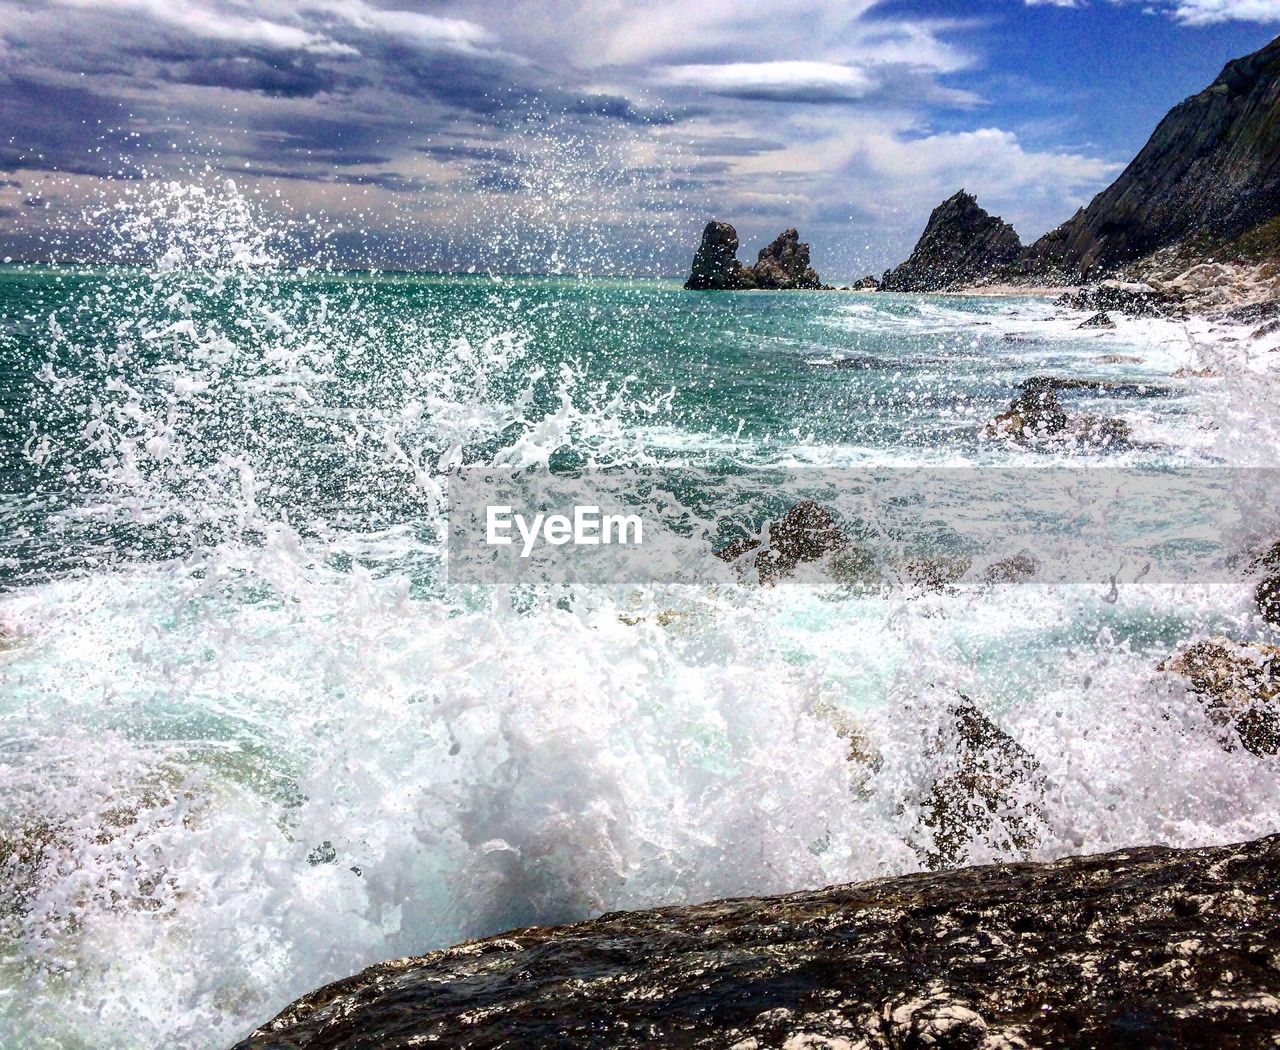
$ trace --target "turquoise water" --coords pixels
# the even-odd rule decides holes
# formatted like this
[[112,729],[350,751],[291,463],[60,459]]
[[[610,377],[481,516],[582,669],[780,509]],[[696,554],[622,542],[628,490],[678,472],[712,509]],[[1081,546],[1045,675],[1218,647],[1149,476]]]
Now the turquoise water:
[[[302,992],[367,964],[528,923],[576,919],[606,910],[796,888],[920,868],[919,801],[949,760],[938,733],[957,690],[972,696],[1041,762],[1047,778],[1040,857],[1156,840],[1194,844],[1269,831],[1280,793],[1274,762],[1223,752],[1197,709],[1160,680],[1158,661],[1183,639],[1212,630],[1257,637],[1246,583],[1176,588],[1026,587],[856,593],[834,586],[459,587],[443,575],[446,478],[456,466],[581,468],[686,465],[719,471],[907,465],[1202,465],[1224,462],[1223,395],[1173,373],[1202,362],[1187,330],[1167,322],[1123,321],[1115,332],[1084,334],[1046,301],[799,293],[693,294],[670,282],[301,272],[242,257],[239,229],[198,244],[170,231],[162,266],[132,269],[0,269],[0,626],[0,879],[0,1041],[8,1045],[223,1046]],[[1125,417],[1139,440],[1129,449],[1032,451],[980,436],[1030,375],[1111,379],[1119,388],[1063,393],[1066,408]],[[974,836],[966,860],[1003,859],[1012,847]],[[869,765],[849,758],[851,732],[879,757]]]

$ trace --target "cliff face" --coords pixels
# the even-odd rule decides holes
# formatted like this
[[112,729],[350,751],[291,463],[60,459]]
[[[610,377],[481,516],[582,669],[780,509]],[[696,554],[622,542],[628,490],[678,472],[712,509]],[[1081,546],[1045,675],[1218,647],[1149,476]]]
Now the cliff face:
[[765,899],[742,899],[642,912],[616,913],[572,926],[526,929],[423,956],[384,963],[307,995],[240,1044],[241,1048],[464,1046],[640,1046],[950,1048],[1076,1046],[1239,1048],[1273,1045],[1280,996],[1280,835],[1241,845],[1182,851],[1153,847],[1051,863],[984,867],[902,877]]
[[1014,262],[1023,248],[1013,227],[982,209],[973,195],[961,190],[933,211],[924,232],[908,260],[884,275],[880,290],[906,292],[935,292],[981,282],[994,276],[998,270]]
[[822,287],[818,275],[809,264],[809,244],[800,241],[797,230],[793,228],[785,231],[759,253],[757,264],[751,267],[743,267],[736,257],[739,242],[735,228],[727,223],[712,221],[705,228],[691,267],[691,273],[684,287],[693,290],[798,289],[816,289]]
[[1280,214],[1280,41],[1280,37],[1256,53],[1230,62],[1211,86],[1175,107],[1158,126],[1148,143],[1118,179],[1069,221],[1028,248],[1021,267],[1030,273],[1060,273],[1067,277],[1090,277],[1114,270],[1166,246],[1192,238],[1210,243],[1231,241]]

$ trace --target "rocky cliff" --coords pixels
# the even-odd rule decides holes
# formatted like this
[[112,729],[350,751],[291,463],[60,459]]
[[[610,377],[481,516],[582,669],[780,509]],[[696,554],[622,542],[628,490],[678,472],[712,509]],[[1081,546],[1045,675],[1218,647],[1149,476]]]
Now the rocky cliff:
[[1238,1048],[1274,1045],[1280,997],[1280,835],[1241,845],[1182,851],[1153,847],[1047,864],[1014,864],[908,876],[765,899],[741,899],[603,917],[571,926],[526,929],[419,957],[383,963],[305,996],[239,1045],[244,1048],[593,1046],[956,1048],[1099,1047]]
[[727,223],[711,221],[704,229],[685,288],[695,290],[798,289],[816,289],[822,287],[819,277],[810,265],[808,244],[800,241],[797,230],[793,228],[785,231],[759,253],[757,263],[751,267],[743,267],[736,256],[739,243],[735,228]]
[[1255,231],[1280,214],[1280,41],[1280,37],[1256,53],[1230,62],[1211,86],[1178,105],[1162,120],[1144,148],[1119,177],[1075,217],[1028,248],[1021,266],[1028,274],[1060,275],[1068,280],[1113,271],[1167,246],[1185,243],[1190,250],[1213,251]]
[[884,275],[880,290],[906,292],[936,292],[990,280],[1016,260],[1022,250],[1021,242],[1012,226],[982,209],[973,195],[961,190],[934,210],[922,235],[908,260]]

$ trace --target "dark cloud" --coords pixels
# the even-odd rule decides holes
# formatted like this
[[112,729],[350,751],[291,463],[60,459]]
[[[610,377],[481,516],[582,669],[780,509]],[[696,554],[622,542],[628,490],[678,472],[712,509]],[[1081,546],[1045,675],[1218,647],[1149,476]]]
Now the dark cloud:
[[163,62],[161,76],[165,81],[237,91],[252,92],[276,98],[306,98],[334,90],[339,78],[334,71],[308,59],[281,59],[265,55],[239,55],[232,57]]
[[147,155],[153,148],[147,139],[131,137],[127,130],[130,114],[119,101],[76,86],[66,86],[13,75],[0,89],[0,170],[55,170],[67,173],[134,179],[138,174],[134,158]]

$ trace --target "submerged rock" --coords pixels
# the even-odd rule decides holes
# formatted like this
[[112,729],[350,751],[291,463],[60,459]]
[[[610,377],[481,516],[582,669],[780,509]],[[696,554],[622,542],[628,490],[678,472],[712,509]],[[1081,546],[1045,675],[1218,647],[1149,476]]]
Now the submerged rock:
[[[1196,643],[1160,664],[1160,669],[1185,679],[1190,691],[1204,701],[1207,711],[1215,723],[1232,728],[1245,749],[1259,756],[1280,754],[1280,647],[1254,643],[1237,643],[1224,638],[1210,638]],[[1234,744],[1228,740],[1228,750]]]
[[1173,1049],[1272,1046],[1280,1004],[1276,965],[1280,924],[1274,898],[1280,879],[1280,835],[1248,843],[1188,850],[1153,846],[1044,864],[1021,863],[903,876],[766,898],[747,898],[608,915],[568,926],[526,928],[417,957],[392,960],[299,998],[239,1044],[239,1050],[423,1046],[482,1047],[861,1047],[868,1048],[1163,1047]]
[[1015,261],[1022,247],[1016,231],[1007,223],[981,209],[973,195],[961,190],[934,210],[921,237],[907,261],[884,274],[881,290],[903,292],[932,292],[958,288],[992,279],[1001,269]]

